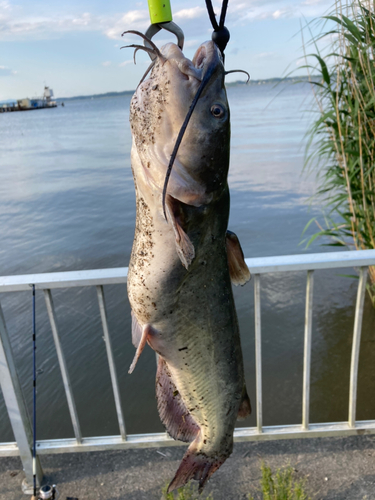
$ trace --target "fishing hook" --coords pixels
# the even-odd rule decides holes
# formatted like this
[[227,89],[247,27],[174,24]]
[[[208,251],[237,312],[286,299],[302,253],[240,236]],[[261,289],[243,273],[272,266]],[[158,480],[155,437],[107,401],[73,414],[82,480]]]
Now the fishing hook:
[[[145,34],[146,38],[145,39],[144,44],[147,48],[149,42],[152,43],[151,40],[159,31],[163,29],[175,35],[177,39],[177,44],[180,49],[183,50],[184,40],[184,34],[181,28],[176,24],[172,21],[169,22],[153,24],[150,25]],[[151,59],[153,60],[156,58],[149,54]]]
[[[172,21],[172,12],[170,2],[170,0],[148,0],[148,4],[151,24],[145,33],[144,46],[149,47],[151,40],[159,31],[163,29],[175,35],[177,39],[177,44],[182,51],[184,43],[184,34],[180,27]],[[149,53],[150,57],[154,62],[155,56]]]
[[137,45],[132,45],[121,47],[122,48],[128,48],[128,47],[137,49],[136,51],[141,49],[147,51],[149,54],[151,59],[154,60],[158,57],[164,62],[166,61],[165,57],[163,56],[158,48],[147,35],[135,30],[128,30],[123,32],[121,36],[123,36],[126,34],[134,34],[144,39],[145,47]]

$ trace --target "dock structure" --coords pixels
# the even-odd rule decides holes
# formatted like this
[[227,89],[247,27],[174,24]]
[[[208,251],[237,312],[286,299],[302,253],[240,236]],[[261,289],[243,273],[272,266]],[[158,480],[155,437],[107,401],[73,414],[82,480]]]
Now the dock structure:
[[53,96],[53,90],[46,86],[45,85],[43,96],[34,98],[24,98],[11,103],[7,103],[0,107],[0,112],[28,111],[29,110],[48,108],[53,108],[57,107],[56,101],[52,100]]

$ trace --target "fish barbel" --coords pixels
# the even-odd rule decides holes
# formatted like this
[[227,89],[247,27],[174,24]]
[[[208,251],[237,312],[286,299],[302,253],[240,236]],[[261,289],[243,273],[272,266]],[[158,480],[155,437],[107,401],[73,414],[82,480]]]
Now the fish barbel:
[[[128,293],[132,311],[132,337],[137,351],[129,372],[133,370],[146,342],[159,354],[156,381],[156,393],[160,417],[169,434],[175,439],[191,443],[169,487],[169,492],[193,478],[199,481],[200,489],[232,452],[234,427],[238,417],[245,417],[251,412],[245,385],[239,331],[231,284],[243,284],[251,278],[236,234],[227,231],[229,212],[229,193],[227,179],[229,165],[230,131],[229,109],[224,83],[225,72],[220,52],[213,41],[201,45],[190,62],[176,44],[169,43],[159,51],[150,76],[139,85],[131,101],[130,119],[133,142],[131,155],[136,194],[137,213],[135,234],[128,275]],[[208,76],[208,80],[198,100],[175,159],[166,194],[166,220],[163,213],[162,194],[167,169],[178,133],[201,82]]]

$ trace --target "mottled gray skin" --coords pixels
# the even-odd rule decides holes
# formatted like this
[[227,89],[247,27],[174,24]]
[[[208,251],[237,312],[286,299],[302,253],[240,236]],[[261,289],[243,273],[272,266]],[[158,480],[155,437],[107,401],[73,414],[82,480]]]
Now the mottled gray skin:
[[[175,45],[170,44],[162,49],[166,62],[159,59],[149,78],[138,89],[131,102],[131,123],[133,138],[132,165],[136,190],[137,208],[136,229],[128,276],[128,293],[133,313],[141,326],[151,325],[154,333],[148,337],[148,343],[166,362],[181,398],[200,429],[200,433],[190,447],[191,452],[208,458],[213,466],[208,478],[232,452],[233,432],[239,409],[244,382],[243,365],[238,325],[232,291],[225,240],[229,213],[229,194],[227,182],[230,140],[229,110],[224,84],[224,69],[218,51],[212,42],[206,42],[193,59],[196,68],[186,59]],[[199,78],[209,64],[216,64],[215,73],[201,97],[193,114],[179,151],[167,192],[173,196],[179,222],[195,248],[195,257],[187,269],[183,266],[176,250],[176,239],[170,218],[166,221],[163,214],[161,194],[166,170],[177,134],[200,82]],[[211,112],[211,107],[219,103],[225,114],[217,119]],[[174,488],[186,480],[177,481]]]

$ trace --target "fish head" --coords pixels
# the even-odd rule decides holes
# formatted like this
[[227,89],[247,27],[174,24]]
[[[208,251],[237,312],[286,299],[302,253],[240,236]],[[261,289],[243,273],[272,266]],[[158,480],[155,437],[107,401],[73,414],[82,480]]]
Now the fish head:
[[225,73],[221,53],[213,41],[207,41],[199,47],[192,60],[185,57],[177,45],[170,43],[161,48],[161,56],[158,56],[149,78],[140,84],[132,99],[130,118],[134,144],[140,160],[143,178],[155,189],[162,191],[167,170],[176,141],[191,105],[201,85],[205,83],[185,131],[174,162],[168,186],[168,193],[180,201],[195,206],[209,203],[215,198],[221,195],[226,186],[229,163],[230,133],[230,114],[224,82]]

